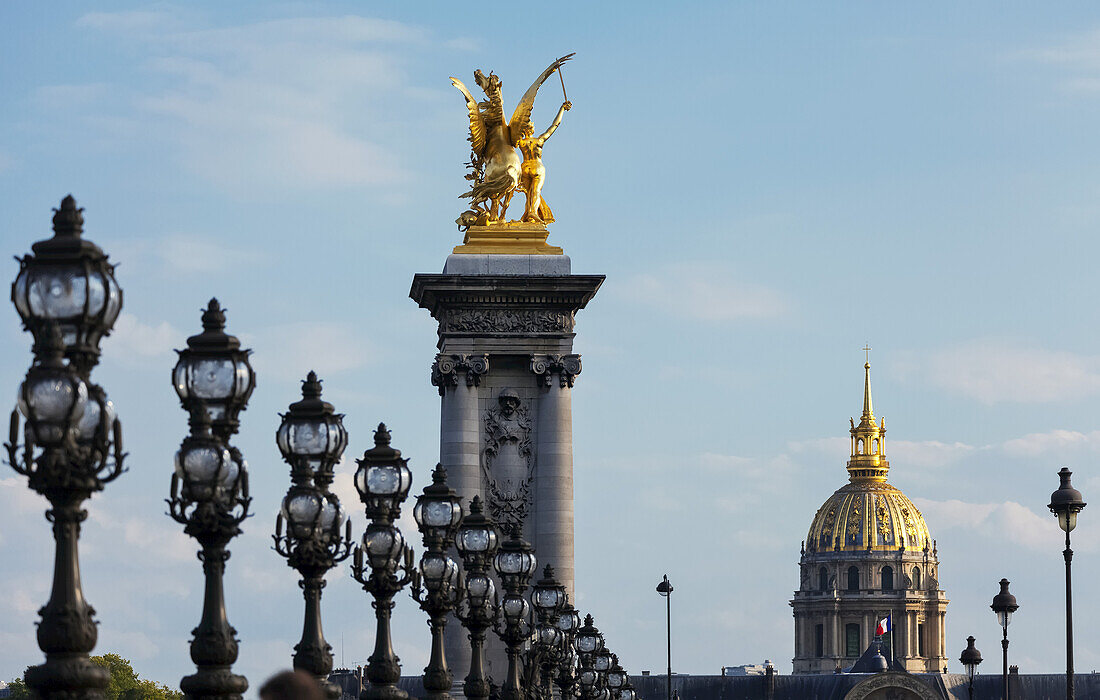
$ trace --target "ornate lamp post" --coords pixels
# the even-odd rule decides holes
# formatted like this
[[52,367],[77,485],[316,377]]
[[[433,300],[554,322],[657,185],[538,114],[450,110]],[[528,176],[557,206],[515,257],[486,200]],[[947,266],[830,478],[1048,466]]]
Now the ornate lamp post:
[[1019,607],[1014,596],[1009,591],[1009,581],[1003,577],[1000,582],[1000,592],[994,597],[991,607],[996,614],[1003,631],[1002,647],[1003,651],[1003,696],[1005,700],[1010,700],[1010,693],[1008,679],[1008,651],[1009,641],[1007,635],[1007,629],[1010,623],[1012,615]]
[[[81,238],[83,215],[71,195],[63,199],[53,218],[54,237],[32,245],[33,254],[20,259],[20,270],[12,287],[12,299],[26,329],[34,336],[34,362],[20,388],[18,410],[12,412],[7,450],[9,464],[20,474],[28,477],[29,487],[51,501],[46,518],[52,522],[55,545],[54,573],[50,599],[41,610],[36,640],[46,656],[44,664],[26,669],[25,681],[42,699],[101,698],[109,680],[106,670],[90,662],[89,655],[98,637],[93,608],[85,601],[80,580],[78,546],[80,523],[88,516],[81,504],[124,471],[120,424],[104,391],[90,382],[90,372],[98,360],[100,339],[110,332],[121,308],[122,294],[106,256],[95,244]],[[23,445],[19,445],[20,412],[26,420]]]
[[595,665],[595,658],[600,650],[604,649],[604,637],[595,626],[593,617],[589,614],[585,616],[584,625],[577,630],[574,636],[574,644],[578,657],[577,683],[580,688],[580,695],[583,700],[593,700],[600,695],[600,677]]
[[[310,372],[302,387],[302,400],[290,405],[276,434],[277,443],[284,458],[291,466],[292,485],[288,491],[276,522],[275,549],[301,575],[305,606],[302,639],[295,647],[294,668],[313,675],[329,697],[338,698],[342,690],[326,680],[334,667],[331,646],[324,640],[320,608],[325,573],[350,555],[351,549],[351,523],[343,513],[337,496],[329,491],[335,468],[347,444],[347,433],[342,424],[342,415],[335,413],[332,405],[321,399],[321,384],[314,372]],[[284,521],[288,529],[283,535]]]
[[666,623],[667,645],[667,700],[672,700],[672,681],[671,658],[671,628],[670,599],[671,593],[674,589],[666,574],[656,588],[657,592],[666,599]]
[[443,642],[447,616],[457,604],[462,592],[459,566],[447,553],[463,514],[460,496],[446,484],[446,470],[438,463],[432,474],[433,481],[417,498],[413,514],[423,536],[425,551],[421,558],[419,571],[413,573],[412,596],[428,615],[432,638],[432,649],[428,666],[424,669],[423,680],[427,700],[449,700],[453,677],[446,663]]
[[213,298],[202,316],[204,332],[188,339],[188,348],[178,352],[179,359],[173,371],[173,383],[190,420],[191,433],[176,456],[176,471],[172,479],[169,515],[185,526],[185,533],[199,541],[206,584],[201,622],[193,632],[190,655],[199,670],[181,681],[181,688],[189,697],[238,699],[248,686],[247,680],[229,670],[239,654],[235,630],[227,621],[223,585],[228,543],[241,532],[239,525],[247,517],[250,504],[247,469],[242,454],[227,441],[237,428],[236,415],[245,408],[256,380],[248,360],[249,350],[241,350],[238,338],[224,333],[225,314]]
[[238,642],[235,629],[228,623],[225,606],[223,583],[225,563],[229,556],[226,546],[231,539],[241,532],[239,525],[247,516],[250,503],[246,465],[212,434],[210,418],[204,407],[200,405],[193,409],[190,420],[191,433],[184,440],[176,456],[176,469],[171,482],[171,496],[168,500],[170,516],[185,527],[185,533],[197,540],[202,547],[199,557],[203,563],[205,591],[201,621],[193,633],[191,656],[197,667],[197,673],[181,679],[181,688],[187,696],[197,698],[225,698],[239,700],[248,686],[246,678],[231,673],[230,668],[238,656]]
[[556,580],[552,566],[548,564],[544,567],[543,576],[532,588],[531,598],[538,620],[527,669],[527,686],[533,695],[536,691],[545,700],[550,700],[552,693],[552,674],[561,662],[567,639],[567,635],[559,628],[560,616],[568,598],[565,586]]
[[[409,695],[395,686],[400,679],[400,661],[393,651],[390,623],[394,595],[412,580],[413,554],[398,528],[393,525],[400,514],[401,504],[407,496],[411,483],[411,473],[400,452],[390,446],[390,433],[381,422],[374,435],[375,446],[364,453],[355,476],[355,483],[370,522],[354,555],[353,576],[374,599],[372,604],[376,613],[377,625],[375,649],[368,661],[367,676],[370,684],[361,694],[361,700],[404,700]],[[364,551],[370,571],[368,576],[364,567]]]
[[620,665],[617,655],[611,654],[611,666],[606,675],[606,680],[607,686],[613,698],[619,699],[621,691],[628,680],[626,672]]
[[465,596],[454,612],[468,632],[471,645],[471,659],[469,672],[464,681],[464,695],[469,700],[489,698],[491,688],[484,671],[484,643],[486,630],[494,624],[498,612],[495,585],[487,570],[498,547],[499,536],[494,522],[484,513],[480,496],[475,496],[470,504],[470,512],[463,518],[455,537],[455,547],[462,559],[465,570],[464,590]]
[[1073,700],[1075,694],[1073,674],[1072,592],[1071,581],[1071,562],[1073,553],[1070,546],[1070,533],[1076,525],[1077,515],[1086,505],[1080,492],[1071,486],[1070,479],[1072,472],[1064,466],[1059,472],[1060,488],[1052,493],[1049,508],[1057,517],[1059,525],[1065,533],[1065,549],[1063,553],[1066,567],[1066,606],[1067,700]]
[[558,672],[554,679],[563,698],[573,697],[576,678],[577,656],[575,650],[575,633],[582,627],[579,612],[566,600],[558,619],[558,627],[565,635],[563,652],[558,664]]
[[530,638],[532,630],[529,622],[531,607],[524,595],[531,577],[536,570],[537,562],[532,546],[521,537],[519,527],[512,528],[510,536],[499,548],[494,559],[494,566],[505,592],[501,607],[504,625],[495,630],[505,644],[508,663],[507,678],[501,690],[502,700],[522,700],[524,694],[520,673],[520,657],[522,645]]
[[969,680],[968,689],[968,697],[973,700],[973,681],[978,665],[983,661],[980,653],[975,646],[975,637],[969,636],[967,640],[968,644],[961,654],[960,659],[960,663],[964,666]]

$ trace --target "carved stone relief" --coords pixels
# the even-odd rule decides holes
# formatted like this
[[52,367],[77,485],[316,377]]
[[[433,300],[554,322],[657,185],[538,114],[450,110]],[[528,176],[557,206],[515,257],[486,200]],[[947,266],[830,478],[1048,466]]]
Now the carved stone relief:
[[437,354],[431,370],[431,383],[438,388],[440,396],[445,396],[446,386],[457,386],[460,375],[464,373],[467,386],[479,386],[481,378],[489,369],[489,356],[485,354],[478,355],[474,354]]
[[449,309],[441,313],[439,320],[441,333],[517,333],[526,334],[549,333],[573,333],[575,320],[572,312],[540,310],[536,309]]
[[530,370],[536,375],[541,383],[546,386],[551,386],[554,374],[558,374],[561,387],[573,387],[576,377],[581,371],[581,362],[580,355],[573,354],[563,355],[536,354],[531,356]]
[[487,410],[485,416],[485,446],[482,463],[488,485],[488,505],[491,517],[506,530],[517,527],[521,528],[528,516],[532,505],[533,459],[529,409],[514,390],[506,388],[501,390],[497,398],[498,406]]

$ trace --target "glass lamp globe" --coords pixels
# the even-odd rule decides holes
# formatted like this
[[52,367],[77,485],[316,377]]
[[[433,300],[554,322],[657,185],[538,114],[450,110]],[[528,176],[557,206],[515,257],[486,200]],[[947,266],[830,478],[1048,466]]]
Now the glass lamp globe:
[[379,424],[374,436],[375,447],[365,452],[362,459],[357,460],[358,467],[355,477],[355,485],[371,519],[391,521],[396,520],[400,513],[400,504],[406,499],[411,483],[411,472],[400,452],[390,446],[390,433],[383,424]]
[[1019,608],[1015,596],[1009,592],[1009,581],[1003,578],[1000,582],[1000,591],[994,598],[990,607],[997,614],[998,623],[1002,628],[1006,628],[1010,624],[1012,615]]
[[619,689],[618,696],[619,700],[637,700],[637,696],[633,687],[627,682]]
[[486,560],[494,554],[498,546],[498,536],[495,525],[491,519],[484,514],[481,500],[479,496],[475,496],[470,505],[470,511],[461,521],[455,536],[455,545],[456,549],[466,562],[472,562],[476,559]]
[[543,618],[552,619],[560,612],[566,601],[567,597],[565,586],[561,584],[555,579],[553,567],[548,564],[544,567],[543,576],[533,587],[531,598],[536,609]]
[[598,630],[593,624],[593,619],[590,614],[585,617],[584,623],[586,623],[576,631],[574,639],[574,644],[578,653],[582,655],[586,655],[593,654],[603,646],[603,639]]
[[[276,435],[276,441],[284,459],[295,468],[307,468],[312,471],[330,475],[342,456],[348,441],[348,434],[342,423],[343,415],[335,413],[333,405],[321,399],[321,382],[312,370],[302,384],[302,400],[291,404],[287,413],[281,415],[282,421]],[[323,476],[322,481],[329,483]]]
[[391,525],[371,522],[363,536],[362,546],[366,551],[371,568],[392,572],[396,570],[405,547],[404,539],[399,530]]
[[31,442],[48,448],[61,444],[65,438],[73,434],[79,435],[80,423],[87,409],[88,402],[88,387],[78,374],[63,361],[64,347],[55,326],[46,346],[36,348],[36,359],[20,386],[17,398],[19,410],[27,420],[27,437]]
[[282,514],[288,525],[289,531],[297,540],[311,539],[318,530],[325,501],[318,493],[310,489],[301,489],[293,488],[283,500]]
[[203,333],[188,338],[186,350],[177,351],[179,358],[173,372],[173,384],[184,408],[190,411],[201,402],[210,414],[213,433],[224,440],[236,433],[239,425],[238,414],[245,408],[255,386],[255,375],[248,359],[251,350],[242,350],[236,337],[225,333],[225,313],[216,299],[211,299],[202,316]]
[[1060,528],[1068,534],[1075,528],[1078,514],[1085,506],[1081,492],[1073,487],[1070,479],[1072,472],[1064,466],[1058,473],[1060,480],[1060,488],[1051,494],[1051,501],[1048,507],[1057,517]]
[[25,328],[34,335],[37,344],[43,341],[50,325],[56,325],[61,333],[65,356],[71,360],[79,373],[86,376],[98,359],[100,340],[109,334],[118,317],[122,304],[122,293],[114,276],[114,267],[99,247],[81,237],[83,226],[83,212],[70,194],[62,201],[53,218],[54,237],[36,243],[32,246],[33,254],[20,259],[20,270],[12,287],[12,298]]
[[459,568],[456,562],[444,553],[428,552],[423,555],[420,564],[420,570],[426,589],[433,592],[441,590],[445,587],[453,588],[457,586],[459,574]]
[[183,494],[185,499],[196,502],[209,502],[234,490],[240,474],[240,469],[227,448],[210,434],[210,425],[205,413],[198,408],[192,418],[192,434],[185,438],[175,458],[175,472],[183,482]]
[[608,672],[612,666],[612,654],[607,648],[603,647],[594,652],[593,657],[593,666],[597,672],[604,673]]
[[590,667],[582,667],[578,675],[578,681],[583,688],[590,692],[596,685],[598,680],[598,675],[594,669]]
[[462,519],[463,513],[460,498],[454,490],[446,485],[446,470],[438,463],[432,473],[432,483],[424,488],[423,493],[417,497],[413,512],[414,518],[425,537],[425,544],[428,545],[428,539],[439,540],[439,544],[447,543]]
[[522,596],[513,594],[507,594],[502,601],[502,611],[506,621],[515,624],[527,619],[530,611],[530,606],[526,599]]
[[468,573],[466,579],[465,585],[467,601],[472,608],[480,608],[491,604],[496,596],[496,589],[493,580],[485,574],[481,573]]
[[566,601],[558,618],[558,628],[564,632],[569,633],[575,631],[581,627],[580,615],[567,600]]

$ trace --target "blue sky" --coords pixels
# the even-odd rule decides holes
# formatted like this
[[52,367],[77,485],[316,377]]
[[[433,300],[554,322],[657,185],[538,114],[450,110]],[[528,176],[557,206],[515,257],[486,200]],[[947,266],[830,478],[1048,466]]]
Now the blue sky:
[[[200,308],[215,294],[228,309],[229,327],[254,349],[259,382],[237,442],[250,462],[256,514],[234,545],[228,572],[230,618],[242,636],[240,669],[257,684],[289,659],[300,632],[300,598],[293,573],[267,545],[288,475],[273,442],[279,412],[298,396],[298,380],[315,368],[351,432],[350,458],[370,446],[370,427],[385,419],[414,468],[414,492],[423,487],[438,456],[438,396],[428,382],[435,323],[406,296],[414,272],[437,272],[460,237],[454,226],[467,153],[464,106],[446,78],[491,69],[501,76],[509,105],[554,57],[576,50],[563,75],[574,107],[546,149],[546,196],[557,217],[550,241],[565,248],[575,272],[607,274],[607,283],[578,320],[577,348],[586,363],[574,393],[578,606],[591,612],[630,672],[663,668],[663,611],[654,587],[666,571],[674,581],[674,667],[693,674],[770,658],[789,673],[793,626],[787,601],[798,582],[798,551],[816,508],[846,480],[847,418],[860,410],[863,344],[871,343],[876,410],[888,419],[891,481],[919,504],[939,544],[951,659],[971,636],[994,659],[999,631],[988,605],[1004,575],[1022,605],[1012,629],[1012,660],[1025,672],[1056,672],[1063,665],[1060,532],[1045,507],[1060,465],[1070,465],[1086,498],[1100,492],[1100,349],[1094,272],[1100,216],[1100,11],[1088,2],[1046,6],[999,2],[929,8],[877,3],[558,4],[491,20],[459,4],[265,3],[53,3],[7,2],[0,9],[0,239],[12,256],[49,234],[50,210],[70,191],[86,209],[86,234],[118,260],[126,307],[94,376],[117,403],[131,456],[131,472],[92,500],[82,543],[85,587],[101,621],[99,650],[123,653],[146,675],[171,684],[192,669],[185,646],[202,604],[194,546],[163,513],[172,460],[187,423],[168,381],[176,347],[199,328]],[[42,658],[31,640],[36,609],[45,601],[52,558],[43,502],[12,472],[0,477],[1,679]],[[325,591],[326,634],[348,665],[365,662],[374,640],[368,597],[339,568]],[[405,597],[395,612],[395,641],[407,673],[418,673],[428,657],[422,613]],[[11,308],[0,325],[0,386],[16,388],[29,362],[29,341]],[[1076,603],[1077,669],[1100,668],[1100,608],[1081,595]],[[1100,575],[1097,517],[1087,508],[1075,533],[1080,586]],[[536,109],[535,124],[548,123],[560,102],[557,83],[547,83]],[[354,510],[349,467],[336,485]]]

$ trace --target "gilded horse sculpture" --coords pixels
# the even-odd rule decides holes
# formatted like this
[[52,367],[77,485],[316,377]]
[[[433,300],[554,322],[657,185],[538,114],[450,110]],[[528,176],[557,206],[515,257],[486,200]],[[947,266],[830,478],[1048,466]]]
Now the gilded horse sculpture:
[[[564,113],[570,109],[571,103],[565,101],[552,124],[545,132],[535,138],[531,115],[538,90],[547,79],[575,54],[571,53],[556,60],[547,68],[523,95],[510,120],[505,120],[500,78],[491,72],[487,77],[479,70],[474,72],[475,81],[485,94],[486,100],[478,103],[461,80],[452,77],[451,82],[465,97],[470,121],[469,138],[472,150],[471,173],[466,176],[472,183],[471,189],[459,197],[471,199],[472,209],[462,214],[457,222],[461,228],[492,223],[504,223],[510,200],[518,188],[525,192],[527,200],[522,222],[548,223],[554,220],[540,194],[546,171],[540,159],[543,146],[560,124]],[[523,161],[515,151],[518,146],[523,153]]]

